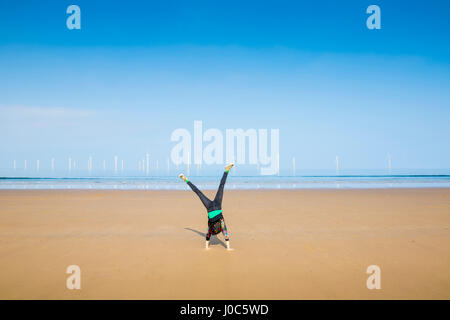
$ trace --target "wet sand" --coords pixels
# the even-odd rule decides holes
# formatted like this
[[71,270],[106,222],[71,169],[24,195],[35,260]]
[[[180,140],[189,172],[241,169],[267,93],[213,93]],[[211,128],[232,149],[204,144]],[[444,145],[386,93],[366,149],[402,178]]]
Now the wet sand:
[[[44,191],[0,191],[0,299],[433,299],[450,299],[450,189],[383,189],[379,190],[303,190],[225,191],[223,207],[234,251],[226,251],[222,235],[212,240],[211,250],[204,250],[204,234],[206,230],[206,213],[197,197],[191,191]],[[66,285],[66,267],[77,264],[81,269],[81,290],[67,290]],[[381,269],[381,290],[369,290],[366,286],[368,265],[378,265]]]

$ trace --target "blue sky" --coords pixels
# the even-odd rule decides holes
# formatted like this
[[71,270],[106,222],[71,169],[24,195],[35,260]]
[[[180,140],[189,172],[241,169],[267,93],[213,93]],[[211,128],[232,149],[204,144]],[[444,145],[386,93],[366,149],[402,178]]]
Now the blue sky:
[[[26,158],[32,167],[35,159],[41,159],[43,169],[52,157],[63,160],[70,156],[84,163],[90,153],[98,161],[118,155],[131,168],[148,151],[154,160],[165,162],[173,145],[169,136],[174,129],[181,127],[193,131],[193,120],[202,120],[204,128],[280,128],[280,163],[282,169],[290,167],[291,159],[295,155],[298,169],[333,169],[336,154],[343,169],[385,169],[387,154],[391,154],[393,167],[401,169],[434,169],[449,168],[450,158],[450,25],[448,1],[148,1],[1,1],[0,9],[0,168],[10,168],[14,158],[20,167]],[[66,9],[71,3],[81,7],[81,30],[68,30]],[[371,3],[381,7],[381,30],[368,30],[366,9]]]

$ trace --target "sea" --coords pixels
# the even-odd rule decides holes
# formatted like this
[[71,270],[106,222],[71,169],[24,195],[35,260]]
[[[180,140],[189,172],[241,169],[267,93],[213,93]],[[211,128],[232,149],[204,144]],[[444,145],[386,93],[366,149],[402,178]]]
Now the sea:
[[[226,189],[361,189],[384,188],[450,188],[450,170],[429,171],[425,170],[407,170],[387,173],[364,171],[354,171],[334,173],[335,174],[315,172],[311,174],[265,176],[255,175],[246,176],[230,173],[227,180]],[[0,189],[5,190],[59,189],[129,190],[184,190],[189,188],[177,175],[133,175],[113,174],[106,176],[71,176],[67,175],[55,176],[46,175],[40,176],[16,176],[12,175],[0,177]],[[210,175],[206,176],[198,175],[188,176],[191,181],[201,189],[212,190],[217,188],[221,177],[221,172],[217,175]]]

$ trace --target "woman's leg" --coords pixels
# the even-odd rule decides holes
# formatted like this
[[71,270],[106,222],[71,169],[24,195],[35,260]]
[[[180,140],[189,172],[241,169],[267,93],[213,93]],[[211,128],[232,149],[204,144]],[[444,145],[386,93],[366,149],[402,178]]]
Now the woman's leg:
[[189,185],[192,190],[196,193],[202,202],[204,206],[208,209],[211,207],[212,203],[212,201],[207,198],[195,185],[190,182],[184,174],[180,174],[179,177]]
[[224,186],[226,181],[229,170],[233,167],[234,164],[233,163],[228,165],[225,168],[225,172],[224,172],[220,182],[218,190],[215,197],[214,201],[216,204],[217,205],[221,206],[222,201],[223,197]]
[[218,190],[214,199],[215,204],[221,206],[222,201],[223,197],[224,186],[225,184],[228,173],[229,172],[225,171],[221,179]]
[[187,181],[187,183],[190,187],[197,195],[199,197],[203,204],[207,209],[211,207],[211,205],[212,201],[205,196],[196,186],[189,181]]

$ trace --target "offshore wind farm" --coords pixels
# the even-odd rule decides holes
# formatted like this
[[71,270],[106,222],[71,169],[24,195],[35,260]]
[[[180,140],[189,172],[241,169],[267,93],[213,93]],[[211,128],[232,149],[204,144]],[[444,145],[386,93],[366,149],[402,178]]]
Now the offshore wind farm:
[[[196,170],[191,172],[191,165],[190,161],[185,165],[171,165],[170,158],[166,159],[167,165],[165,169],[160,168],[158,159],[151,161],[151,154],[147,152],[142,160],[138,157],[134,163],[126,166],[123,159],[116,155],[111,159],[97,159],[97,166],[94,166],[94,159],[92,155],[87,156],[86,167],[77,164],[77,160],[69,156],[66,161],[60,160],[61,165],[57,166],[57,159],[52,157],[49,164],[41,166],[40,160],[36,160],[35,168],[28,168],[26,159],[22,168],[17,167],[17,161],[13,160],[12,168],[0,169],[0,189],[111,189],[134,190],[183,190],[187,187],[179,183],[178,174],[184,172],[195,178],[198,184],[205,189],[214,189],[216,185],[216,172],[220,172],[221,166],[206,166],[196,165]],[[435,188],[450,187],[450,170],[402,169],[392,169],[391,158],[389,154],[386,169],[370,170],[366,169],[352,170],[339,168],[339,157],[335,158],[335,170],[329,169],[317,170],[296,168],[296,159],[292,156],[291,167],[279,168],[276,175],[264,176],[259,173],[258,166],[244,165],[233,173],[230,178],[232,182],[230,188],[237,189],[284,189],[359,188],[363,189],[372,188]],[[79,159],[78,163],[85,162]]]

